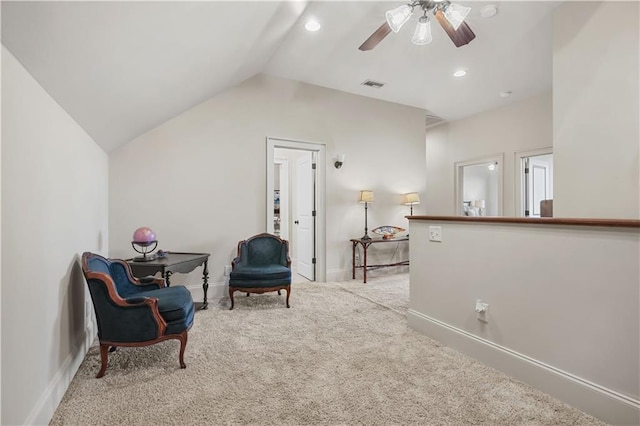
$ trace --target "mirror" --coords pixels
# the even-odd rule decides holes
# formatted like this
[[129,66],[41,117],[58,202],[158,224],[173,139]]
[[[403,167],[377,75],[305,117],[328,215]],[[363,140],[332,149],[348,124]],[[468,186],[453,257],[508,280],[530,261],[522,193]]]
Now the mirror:
[[463,216],[503,216],[502,198],[503,159],[500,155],[455,163],[456,175],[456,214]]

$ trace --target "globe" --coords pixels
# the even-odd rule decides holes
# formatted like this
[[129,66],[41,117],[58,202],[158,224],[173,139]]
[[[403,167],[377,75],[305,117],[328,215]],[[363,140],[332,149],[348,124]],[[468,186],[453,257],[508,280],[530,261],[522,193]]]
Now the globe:
[[148,255],[156,249],[158,243],[156,235],[154,231],[147,227],[140,227],[134,231],[132,245],[133,249],[137,252],[142,254],[143,256],[136,257],[132,260],[143,262],[155,260],[156,255]]
[[154,231],[147,227],[141,227],[136,229],[133,235],[132,242],[140,246],[146,247],[152,244],[158,240]]

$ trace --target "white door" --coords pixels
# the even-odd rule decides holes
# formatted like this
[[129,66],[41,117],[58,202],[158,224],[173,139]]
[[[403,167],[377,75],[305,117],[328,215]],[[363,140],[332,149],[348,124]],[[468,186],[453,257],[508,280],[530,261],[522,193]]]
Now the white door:
[[549,200],[553,198],[552,189],[552,154],[547,155],[534,156],[525,158],[525,182],[526,188],[525,192],[526,196],[525,216],[532,217],[541,217],[540,202],[543,200]]
[[300,275],[312,281],[315,281],[314,248],[314,230],[315,226],[314,219],[315,202],[313,156],[311,151],[302,151],[296,161],[296,194],[294,202],[296,203],[296,216],[294,221],[294,225],[296,229],[295,249],[296,267],[296,272]]

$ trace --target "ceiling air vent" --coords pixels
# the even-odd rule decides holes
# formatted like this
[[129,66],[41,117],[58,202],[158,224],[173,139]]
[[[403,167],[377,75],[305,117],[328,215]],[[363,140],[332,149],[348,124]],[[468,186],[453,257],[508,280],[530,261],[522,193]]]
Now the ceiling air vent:
[[371,80],[366,80],[362,83],[361,83],[362,85],[375,88],[380,88],[384,86],[384,83],[379,82]]
[[428,128],[434,126],[443,122],[444,120],[440,117],[437,116],[430,113],[426,113],[425,116],[425,124],[426,128]]

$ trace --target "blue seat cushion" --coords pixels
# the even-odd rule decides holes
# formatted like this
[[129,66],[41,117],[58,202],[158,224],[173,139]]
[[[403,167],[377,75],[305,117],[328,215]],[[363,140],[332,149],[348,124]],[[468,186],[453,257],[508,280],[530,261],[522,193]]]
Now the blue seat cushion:
[[167,323],[167,328],[164,334],[170,334],[179,333],[188,328],[192,325],[195,310],[193,300],[191,294],[187,288],[182,285],[141,292],[127,299],[127,301],[134,301],[142,297],[158,298],[158,309],[160,314]]
[[286,281],[291,279],[291,270],[285,266],[277,264],[271,264],[273,265],[255,266],[246,266],[238,267],[230,273],[230,283],[234,282],[249,281]]

